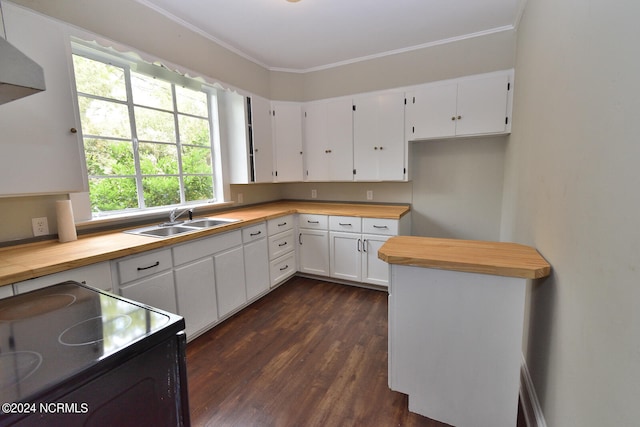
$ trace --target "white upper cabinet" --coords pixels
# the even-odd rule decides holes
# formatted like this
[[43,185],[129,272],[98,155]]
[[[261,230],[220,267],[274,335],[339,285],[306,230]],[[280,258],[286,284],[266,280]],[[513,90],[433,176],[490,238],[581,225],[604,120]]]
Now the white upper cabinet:
[[304,105],[304,153],[305,169],[304,180],[309,181],[353,181],[353,133],[352,102],[350,98],[337,100],[311,102]]
[[404,135],[404,103],[405,97],[403,92],[390,92],[381,94],[363,96],[354,99],[353,116],[354,172],[354,181],[401,181],[406,180],[406,141]]
[[220,91],[217,96],[221,137],[228,142],[230,184],[264,183],[273,181],[273,149],[270,101],[256,96],[246,97],[234,92],[226,91]]
[[0,195],[38,194],[86,191],[80,133],[75,130],[80,128],[76,117],[72,75],[70,43],[66,28],[63,24],[28,11],[5,1],[3,7],[7,40],[40,65],[44,70],[46,90],[0,106],[0,148],[2,152],[0,159],[0,169],[5,178],[0,183]]
[[253,156],[255,178],[254,182],[261,183],[272,182],[273,178],[274,164],[272,123],[271,108],[270,101],[264,98],[253,96],[251,98],[251,108]]
[[275,171],[274,182],[289,182],[302,181],[303,175],[302,123],[302,108],[300,103],[286,102],[272,102],[273,133],[275,150]]
[[469,77],[453,81],[441,82],[425,85],[407,93],[406,124],[406,134],[408,140],[430,139],[463,136],[510,133],[511,127],[511,99],[513,76],[513,70],[499,72]]

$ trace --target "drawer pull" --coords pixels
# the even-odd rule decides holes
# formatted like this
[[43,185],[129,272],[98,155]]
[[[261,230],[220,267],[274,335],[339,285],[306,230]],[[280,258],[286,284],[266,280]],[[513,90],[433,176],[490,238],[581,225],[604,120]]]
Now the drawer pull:
[[282,247],[287,245],[287,242],[286,241],[280,244],[277,245],[280,247]]
[[285,222],[277,224],[278,227],[281,227],[287,225],[287,222]]
[[290,266],[286,265],[278,270],[283,271],[289,268],[289,267]]
[[383,226],[373,225],[374,228],[381,229],[388,229],[388,226]]
[[256,233],[250,233],[250,236],[256,236],[261,234],[261,231],[257,231]]
[[145,267],[137,267],[137,270],[140,271],[147,270],[156,267],[160,265],[160,263],[161,262],[157,261],[155,263],[149,266]]
[[339,223],[340,226],[352,226],[352,224],[350,223]]
[[308,220],[306,221],[310,224],[319,224],[319,221],[314,221]]

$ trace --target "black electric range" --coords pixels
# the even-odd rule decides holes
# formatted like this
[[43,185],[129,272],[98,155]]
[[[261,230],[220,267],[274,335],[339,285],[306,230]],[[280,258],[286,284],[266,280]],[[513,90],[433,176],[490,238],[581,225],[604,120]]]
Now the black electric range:
[[189,425],[186,371],[184,321],[182,317],[74,282],[65,282],[53,286],[0,300],[0,425],[63,425],[67,426],[148,425]]

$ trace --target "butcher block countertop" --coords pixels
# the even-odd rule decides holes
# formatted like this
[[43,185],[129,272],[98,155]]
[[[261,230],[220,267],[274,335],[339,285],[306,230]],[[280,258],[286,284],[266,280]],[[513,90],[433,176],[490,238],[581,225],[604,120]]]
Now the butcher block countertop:
[[159,238],[122,233],[124,229],[79,236],[77,241],[63,243],[53,240],[8,247],[0,249],[0,286],[59,272],[146,251],[156,249],[183,242],[240,228],[269,219],[289,214],[306,213],[394,219],[399,219],[410,211],[409,205],[389,205],[311,202],[281,201],[202,215],[208,217],[234,218],[241,220],[219,227],[167,238]]
[[502,276],[533,279],[549,276],[551,267],[543,257],[534,248],[524,245],[513,243],[420,237],[414,236],[397,236],[389,239],[380,249],[378,254],[379,258],[391,264],[451,270],[464,272],[481,273]]

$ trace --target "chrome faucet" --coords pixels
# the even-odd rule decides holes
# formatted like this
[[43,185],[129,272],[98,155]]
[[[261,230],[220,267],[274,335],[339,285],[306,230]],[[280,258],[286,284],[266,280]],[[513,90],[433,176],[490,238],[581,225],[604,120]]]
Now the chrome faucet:
[[189,216],[189,220],[193,220],[193,208],[189,208],[182,211],[178,213],[178,208],[174,208],[170,213],[169,218],[169,224],[175,224],[177,219],[185,213],[188,212]]

